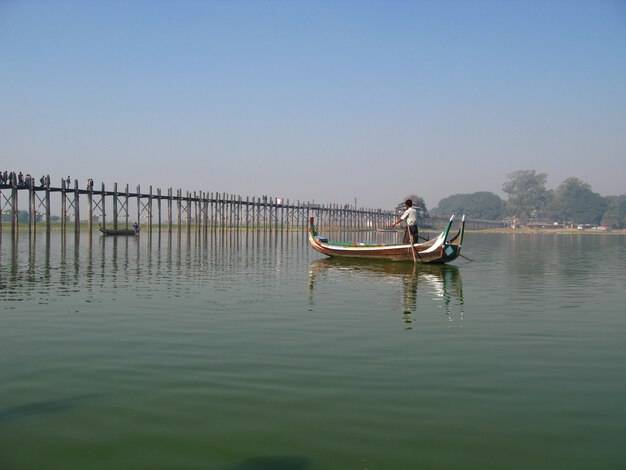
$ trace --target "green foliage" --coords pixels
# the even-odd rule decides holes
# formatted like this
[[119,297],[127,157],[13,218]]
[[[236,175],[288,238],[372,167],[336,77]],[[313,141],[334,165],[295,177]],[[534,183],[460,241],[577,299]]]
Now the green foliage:
[[[29,212],[25,210],[18,210],[18,224],[29,224]],[[3,223],[10,223],[12,219],[11,212],[7,211],[1,215],[1,219]],[[43,217],[41,214],[37,213],[35,217],[37,222],[43,221]]]
[[545,187],[547,176],[545,173],[538,173],[534,170],[519,170],[508,175],[508,180],[503,184],[502,189],[509,197],[506,204],[507,212],[511,215],[523,221],[527,221],[532,217],[539,217],[543,215],[551,199],[551,194]]
[[626,226],[626,194],[621,196],[610,196],[605,198],[605,200],[607,207],[602,217],[601,224],[614,228],[621,229]]
[[571,222],[577,224],[600,224],[607,205],[606,199],[592,191],[590,185],[574,177],[570,177],[561,183],[555,191],[553,200],[550,205],[550,212],[557,218],[564,222]]
[[[29,219],[29,215],[28,211],[22,210],[18,210],[18,223],[22,224],[24,223],[28,223]],[[11,213],[7,211],[6,213],[2,214],[2,221],[5,222],[11,222],[12,218],[12,217]]]
[[504,203],[500,197],[493,193],[489,192],[477,192],[469,194],[456,194],[443,199],[438,203],[438,213],[448,215],[455,214],[460,215],[464,214],[470,219],[497,220],[501,220],[503,216],[503,211]]
[[[532,219],[548,218],[565,223],[603,225],[615,228],[626,228],[626,195],[603,197],[592,191],[590,185],[575,177],[571,177],[562,182],[555,190],[546,190],[547,175],[533,170],[518,170],[508,175],[508,179],[502,186],[504,192],[509,196],[505,202],[496,194],[484,191],[467,194],[455,194],[441,200],[435,211],[441,215],[464,214],[471,220],[501,220],[508,215],[517,218],[518,222],[525,223]],[[414,194],[407,196],[395,207],[398,213],[404,212],[404,202],[407,198],[412,200],[421,218],[428,217],[428,213],[424,199]]]

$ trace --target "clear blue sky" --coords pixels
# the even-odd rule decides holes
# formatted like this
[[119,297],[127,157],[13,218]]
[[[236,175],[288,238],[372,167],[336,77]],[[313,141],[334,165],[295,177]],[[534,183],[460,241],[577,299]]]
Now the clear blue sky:
[[52,176],[54,182],[69,174],[83,183],[89,177],[110,187],[113,183],[215,192],[344,203],[358,202],[358,206],[390,208],[411,192],[424,197],[429,209],[450,194],[492,191],[499,194],[508,174],[524,168],[548,174],[548,188],[553,188],[570,176],[579,177],[602,195],[626,194],[626,2],[622,0],[392,1],[64,1],[0,0],[0,168]]

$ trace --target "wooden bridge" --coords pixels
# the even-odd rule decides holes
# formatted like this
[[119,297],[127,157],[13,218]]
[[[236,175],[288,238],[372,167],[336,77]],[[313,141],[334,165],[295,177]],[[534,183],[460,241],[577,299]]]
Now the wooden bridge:
[[[127,184],[122,191],[115,182],[112,189],[107,190],[102,182],[100,189],[79,189],[78,180],[73,180],[73,187],[63,178],[59,187],[52,187],[49,180],[36,187],[34,180],[20,185],[14,177],[10,184],[0,184],[0,214],[10,214],[10,227],[12,232],[19,231],[19,195],[26,192],[28,203],[28,232],[35,233],[39,230],[50,232],[52,227],[51,202],[53,197],[60,197],[61,210],[60,225],[62,232],[72,230],[78,234],[83,228],[92,234],[95,224],[115,229],[128,228],[136,221],[142,226],[142,231],[165,230],[170,231],[204,231],[221,229],[244,230],[304,230],[310,217],[315,217],[317,226],[325,230],[369,230],[388,226],[397,219],[398,214],[392,210],[357,208],[348,204],[319,204],[268,197],[245,197],[229,194],[198,191],[183,193],[180,188],[174,192],[170,187],[165,194],[159,189],[153,190],[152,186],[144,193],[138,185],[135,192],[130,192]],[[439,228],[447,222],[446,216],[423,219],[419,224],[425,228]],[[468,230],[504,226],[502,222],[478,221],[467,221]],[[0,219],[0,232],[8,221]],[[87,212],[85,218],[81,220],[81,209]]]
[[[77,179],[73,183],[73,188],[63,179],[59,187],[52,187],[48,181],[36,186],[34,181],[21,185],[14,179],[10,184],[0,184],[0,213],[10,215],[11,231],[19,230],[19,200],[22,192],[28,199],[28,230],[32,233],[42,230],[49,232],[52,226],[51,204],[53,197],[60,197],[61,211],[60,224],[63,231],[72,230],[78,233],[82,228],[91,233],[94,229],[94,224],[115,229],[122,227],[127,228],[137,221],[142,226],[142,230],[199,231],[214,229],[257,230],[281,230],[302,229],[306,227],[309,217],[315,217],[317,225],[328,229],[343,229],[347,230],[370,229],[388,225],[394,221],[396,216],[393,211],[359,208],[348,205],[331,204],[325,205],[267,197],[245,197],[223,193],[195,192],[168,189],[165,194],[159,189],[153,190],[152,186],[144,193],[138,185],[133,193],[127,184],[121,191],[116,183],[107,191],[103,182],[100,189],[79,189]],[[4,224],[0,219],[0,232]]]

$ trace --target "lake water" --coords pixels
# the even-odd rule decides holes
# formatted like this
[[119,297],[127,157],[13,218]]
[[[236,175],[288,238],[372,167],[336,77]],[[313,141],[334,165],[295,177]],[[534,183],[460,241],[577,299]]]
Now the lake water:
[[121,238],[27,235],[15,239],[5,232],[0,242],[0,468],[119,469],[155,468],[248,469],[579,468],[623,468],[626,464],[626,249],[624,236],[465,234],[463,258],[448,266],[328,261],[310,249],[302,233],[266,234],[159,235]]

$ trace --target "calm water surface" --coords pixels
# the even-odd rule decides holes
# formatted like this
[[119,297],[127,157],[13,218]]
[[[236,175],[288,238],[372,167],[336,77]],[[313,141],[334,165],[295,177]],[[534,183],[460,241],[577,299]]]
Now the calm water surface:
[[626,461],[626,408],[625,236],[468,234],[464,254],[474,261],[459,259],[454,265],[425,267],[409,264],[368,264],[331,261],[309,250],[303,234],[158,235],[124,238],[41,236],[2,234],[0,246],[0,468],[118,469],[127,468],[289,469],[538,468],[624,468]]

